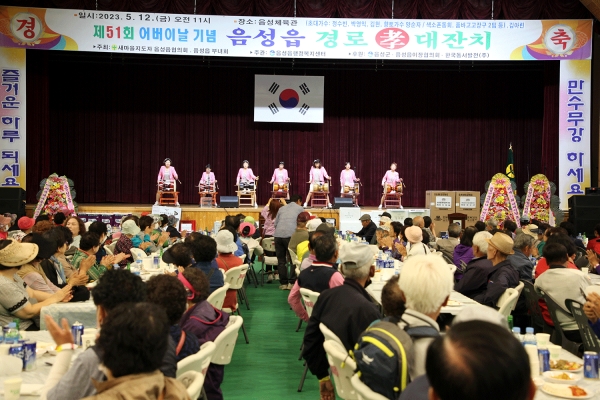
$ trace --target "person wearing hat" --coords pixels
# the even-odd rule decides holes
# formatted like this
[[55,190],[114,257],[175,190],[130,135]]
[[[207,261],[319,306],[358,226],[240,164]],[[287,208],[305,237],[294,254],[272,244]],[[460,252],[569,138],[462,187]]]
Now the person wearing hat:
[[[321,184],[325,183],[325,180],[331,180],[331,177],[327,173],[324,167],[321,166],[321,162],[319,159],[315,159],[309,173],[309,181],[307,182],[309,185],[309,193],[303,206],[307,208],[309,202],[312,197],[313,189],[313,184]],[[327,207],[332,207],[327,194],[327,196]]]
[[[39,247],[34,243],[21,243],[11,240],[0,240],[0,325],[5,326],[16,318],[20,318],[20,330],[39,330],[34,318],[39,317],[41,308],[61,301],[68,302],[71,298],[71,286],[68,285],[52,294],[35,290],[27,286],[18,273],[18,268],[31,262],[38,256]],[[30,297],[37,301],[33,304],[29,301]]]
[[32,229],[35,224],[35,220],[26,216],[22,216],[18,221],[18,226],[19,230],[11,231],[8,234],[9,238],[20,242],[24,236],[32,232]]
[[507,259],[509,255],[514,254],[514,243],[511,237],[502,232],[496,232],[491,239],[487,239],[488,244],[487,257],[492,262],[493,266],[491,273],[488,277],[488,281],[486,289],[474,297],[473,299],[484,305],[496,308],[497,301],[507,288],[515,288],[519,283],[519,274],[512,266],[509,260]]
[[360,334],[374,321],[381,318],[381,314],[365,289],[367,284],[374,275],[373,254],[369,246],[358,243],[346,243],[339,251],[340,264],[338,269],[345,277],[344,284],[322,292],[314,307],[305,332],[302,355],[305,360],[312,374],[316,376],[320,383],[321,398],[335,399],[334,389],[329,379],[329,364],[323,347],[324,337],[319,327],[321,322],[339,338],[347,350],[353,349]]
[[[157,184],[167,184],[179,179],[177,173],[175,169],[171,164],[171,158],[166,158],[163,163],[165,164],[160,168],[159,173],[157,179]],[[160,195],[160,185],[157,191],[156,196],[156,201],[154,205],[159,205]],[[175,205],[179,206],[177,191],[174,191]]]
[[[124,253],[131,256],[131,248],[143,246],[140,240],[137,236],[141,230],[133,219],[130,219],[123,222],[122,221],[121,234],[115,246],[114,254],[117,255],[121,253]],[[130,258],[126,257],[118,263],[121,267],[125,267],[130,262]]]
[[[270,179],[269,184],[275,183],[279,185],[279,191],[282,191],[282,186],[289,183],[290,179],[288,175],[288,171],[284,167],[285,164],[284,161],[280,161],[279,166],[274,171],[271,180]],[[286,199],[290,200],[289,199],[289,191],[288,189]]]
[[261,233],[259,227],[259,223],[257,223],[254,217],[250,216],[245,216],[245,218],[240,222],[245,222],[250,224],[254,226],[255,230],[251,237],[255,239],[259,239],[261,237]]
[[11,218],[9,217],[4,216],[0,215],[0,240],[2,240],[7,239],[8,235],[7,233],[11,226]]
[[178,222],[178,219],[173,215],[169,215],[167,218],[168,222],[168,226],[166,227],[165,231],[169,233],[169,237],[173,239],[174,238],[181,238],[182,234],[177,230],[176,226]]
[[206,167],[205,172],[203,172],[202,176],[199,182],[199,188],[203,186],[208,186],[212,188],[208,191],[214,191],[213,185],[217,183],[217,181],[213,172],[211,172],[211,165],[207,163]]
[[407,254],[404,259],[405,261],[412,257],[419,255],[427,255],[432,252],[430,248],[422,242],[423,240],[423,230],[417,226],[408,226],[404,231],[404,235],[408,242],[406,248]]
[[310,248],[309,242],[311,233],[316,232],[317,229],[322,223],[320,219],[312,216],[310,220],[306,223],[306,228],[308,232],[308,239],[297,244],[296,250],[296,254],[299,260],[303,261],[309,254]]
[[[215,239],[217,246],[217,256],[216,260],[219,268],[225,271],[244,264],[240,257],[234,255],[234,253],[238,248],[236,244],[237,234],[235,234],[229,229],[226,228],[219,231],[216,236]],[[228,308],[234,311],[237,309],[237,290],[233,289],[228,290],[223,304],[223,308]]]
[[264,250],[260,244],[259,241],[254,238],[257,230],[253,223],[247,222],[242,222],[239,227],[239,234],[241,243],[245,244],[248,249],[248,253],[250,257],[250,261],[253,262],[256,256],[261,256],[264,252]]
[[308,234],[307,223],[311,220],[311,216],[308,212],[304,211],[297,215],[297,224],[295,232],[291,236],[288,248],[295,252],[297,255],[297,248],[299,244],[308,240],[309,232]]
[[362,225],[362,229],[355,233],[349,230],[348,233],[354,234],[357,236],[362,238],[369,243],[370,243],[375,235],[377,227],[373,221],[371,220],[371,216],[368,214],[363,214],[359,219]]

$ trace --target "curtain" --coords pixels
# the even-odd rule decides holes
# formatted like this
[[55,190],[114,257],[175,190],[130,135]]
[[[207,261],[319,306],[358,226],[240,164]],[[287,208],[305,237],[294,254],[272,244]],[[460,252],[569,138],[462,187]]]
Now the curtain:
[[[494,174],[504,170],[509,142],[513,144],[519,188],[525,182],[527,166],[532,174],[555,170],[557,163],[556,149],[548,146],[557,141],[556,114],[549,103],[556,103],[558,76],[546,70],[543,62],[493,64],[475,69],[452,63],[442,66],[422,65],[421,69],[315,70],[308,73],[324,76],[326,87],[324,124],[292,124],[258,123],[253,121],[254,73],[265,73],[252,64],[234,68],[203,67],[200,60],[186,64],[157,56],[134,63],[131,59],[114,61],[83,53],[29,51],[29,64],[41,71],[29,74],[28,95],[28,112],[31,117],[28,132],[28,182],[35,185],[52,171],[74,179],[78,203],[150,203],[154,201],[157,173],[165,157],[171,158],[181,181],[181,203],[198,202],[197,185],[206,164],[210,163],[219,183],[219,195],[235,195],[235,177],[243,159],[248,159],[255,173],[261,177],[258,190],[259,204],[265,204],[270,196],[268,181],[280,161],[284,160],[292,181],[292,192],[306,195],[308,174],[313,159],[320,158],[332,179],[332,193],[339,193],[339,174],[348,160],[364,184],[359,201],[362,205],[375,206],[381,195],[381,180],[391,162],[397,162],[399,171],[407,186],[403,202],[406,206],[423,207],[425,190],[484,190],[484,184]],[[37,189],[28,191],[28,201],[34,202]],[[279,73],[298,73],[282,69]]]

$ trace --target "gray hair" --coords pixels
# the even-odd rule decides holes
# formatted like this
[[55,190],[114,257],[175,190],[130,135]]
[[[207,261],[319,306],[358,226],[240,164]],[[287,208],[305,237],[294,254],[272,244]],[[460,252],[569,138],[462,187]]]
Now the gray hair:
[[476,233],[473,239],[473,245],[478,247],[479,249],[482,253],[486,253],[488,248],[488,244],[487,239],[491,239],[492,237],[491,233],[487,231],[482,231],[477,233]]
[[495,218],[491,218],[485,223],[489,226],[494,229],[496,229],[498,226],[498,222]]
[[384,236],[384,237],[389,235],[389,233],[390,233],[388,229],[384,227],[378,227],[376,230],[376,232],[380,232],[385,235]]
[[516,236],[514,243],[514,248],[522,250],[524,248],[529,246],[529,247],[533,246],[534,242],[534,238],[531,236],[527,234],[521,233]]
[[448,233],[449,237],[457,238],[460,237],[461,229],[460,225],[456,223],[451,223],[448,228]]
[[368,277],[370,272],[371,265],[370,264],[357,268],[348,269],[344,268],[343,264],[341,264],[340,269],[344,277],[348,279],[357,280],[362,280]]

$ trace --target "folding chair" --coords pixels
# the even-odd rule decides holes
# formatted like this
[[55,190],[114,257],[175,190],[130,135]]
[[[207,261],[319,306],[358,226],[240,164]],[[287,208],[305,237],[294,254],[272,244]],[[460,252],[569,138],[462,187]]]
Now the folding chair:
[[542,290],[538,289],[542,297],[545,301],[547,305],[551,318],[554,324],[554,327],[560,336],[562,348],[579,357],[582,355],[579,350],[581,343],[577,343],[570,340],[564,335],[564,332],[561,327],[557,312],[570,313],[563,309],[549,296]]
[[[245,263],[244,265],[232,268],[225,272],[225,282],[230,284],[229,289],[238,291],[243,288],[243,284],[248,267]],[[236,311],[240,317],[239,304],[236,304],[235,310],[228,308],[222,308],[222,311],[232,314]],[[247,333],[244,325],[242,320],[241,326],[244,334],[244,336],[247,344],[249,344]]]
[[519,295],[517,290],[513,288],[507,288],[503,294],[501,295],[496,304],[498,308],[498,312],[505,317],[508,317],[513,309],[515,308]]
[[183,359],[177,363],[177,377],[189,371],[194,371],[206,375],[206,371],[211,361],[213,355],[216,349],[216,345],[212,341],[208,341],[201,346],[199,351],[195,354],[193,354]]
[[[320,294],[319,292],[315,292],[305,288],[301,288],[300,291],[305,309],[309,317],[310,317],[315,304]],[[298,388],[298,392],[301,392],[303,387],[308,370],[308,366],[306,362],[304,364],[305,368]],[[299,358],[300,361],[302,358],[302,351]],[[297,330],[297,332],[300,327],[300,323]],[[301,324],[302,319],[300,319]]]
[[[264,285],[264,276],[267,272],[264,265],[268,265],[274,267],[273,273],[277,271],[278,261],[276,256],[268,256],[264,253],[262,263],[261,270],[258,272],[261,273],[261,281]],[[261,242],[261,246],[262,246],[265,252],[270,252],[275,253],[274,238],[270,237],[268,238],[263,238]]]
[[231,362],[232,356],[236,343],[240,327],[243,327],[243,317],[232,315],[227,326],[217,337],[214,342],[216,347],[215,351],[212,356],[211,362],[218,365],[227,365]]
[[231,287],[229,283],[225,283],[224,286],[221,287],[212,292],[207,299],[208,302],[215,308],[220,310],[222,309],[226,294],[227,290]]
[[358,400],[389,400],[385,396],[373,391],[366,385],[361,381],[358,372],[352,376],[351,381],[352,385],[356,391]]
[[356,391],[351,382],[352,375],[356,369],[356,363],[350,356],[348,352],[343,345],[334,340],[325,340],[323,346],[326,352],[334,382],[336,391],[339,397],[349,400],[358,398]]
[[539,304],[540,297],[535,290],[534,286],[531,282],[525,281],[520,281],[524,286],[522,291],[525,296],[529,315],[531,318],[531,324],[530,326],[534,327],[536,334],[541,332],[550,334],[551,336],[554,334],[555,330],[544,321],[541,310]]
[[582,338],[585,351],[591,351],[595,352],[600,353],[600,344],[596,335],[589,325],[587,316],[584,313],[583,309],[583,305],[575,300],[568,299],[564,302],[569,310],[570,310],[576,321]]

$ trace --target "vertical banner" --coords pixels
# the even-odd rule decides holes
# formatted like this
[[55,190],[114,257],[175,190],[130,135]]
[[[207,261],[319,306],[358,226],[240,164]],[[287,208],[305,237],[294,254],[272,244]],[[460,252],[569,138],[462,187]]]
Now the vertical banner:
[[559,136],[559,195],[561,202],[560,207],[563,211],[568,209],[568,198],[574,195],[583,195],[585,187],[589,187],[591,182],[591,129],[590,125],[591,117],[591,60],[562,60],[560,64]]
[[0,129],[1,133],[0,142],[0,187],[20,187],[26,190],[26,103],[25,99],[26,93],[26,50],[22,48],[11,48],[1,47],[0,52]]

